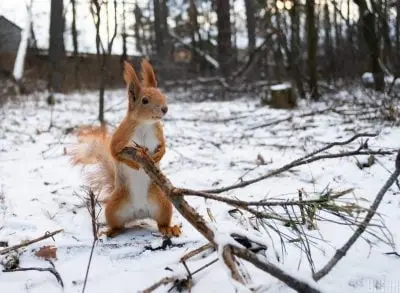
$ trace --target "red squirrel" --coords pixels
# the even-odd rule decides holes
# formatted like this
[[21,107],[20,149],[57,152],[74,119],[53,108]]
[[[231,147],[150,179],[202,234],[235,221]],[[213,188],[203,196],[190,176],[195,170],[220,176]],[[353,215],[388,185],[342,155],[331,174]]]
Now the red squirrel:
[[124,80],[127,86],[128,108],[125,117],[111,136],[107,133],[106,126],[81,128],[77,133],[78,143],[71,151],[72,163],[84,165],[96,164],[97,168],[87,175],[90,187],[95,190],[105,192],[107,196],[105,202],[105,216],[108,229],[100,234],[105,234],[109,237],[113,237],[122,232],[126,223],[139,219],[150,218],[154,219],[157,223],[159,231],[166,236],[178,236],[182,233],[178,225],[171,226],[172,210],[172,205],[162,190],[152,181],[139,164],[122,158],[118,155],[124,147],[137,144],[148,149],[157,166],[167,150],[161,120],[166,114],[168,109],[166,96],[157,87],[157,81],[153,68],[147,60],[143,58],[141,65],[142,80],[140,81],[134,69],[128,62],[124,60]]

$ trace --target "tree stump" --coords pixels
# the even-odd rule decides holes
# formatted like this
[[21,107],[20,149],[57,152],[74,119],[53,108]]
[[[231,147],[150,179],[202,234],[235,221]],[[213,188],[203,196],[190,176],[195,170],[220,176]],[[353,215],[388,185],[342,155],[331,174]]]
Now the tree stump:
[[295,108],[297,105],[296,100],[296,96],[291,84],[287,83],[280,83],[282,84],[277,84],[270,87],[270,99],[267,101],[263,101],[262,100],[263,104],[268,104],[270,107],[280,109],[288,109]]

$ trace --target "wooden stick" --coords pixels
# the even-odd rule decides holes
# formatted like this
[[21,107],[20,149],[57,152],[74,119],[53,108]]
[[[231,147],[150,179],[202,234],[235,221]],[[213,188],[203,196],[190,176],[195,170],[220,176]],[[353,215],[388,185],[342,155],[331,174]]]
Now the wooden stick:
[[6,248],[2,250],[0,250],[0,255],[3,255],[20,248],[25,247],[30,245],[48,238],[52,237],[57,234],[63,231],[63,229],[62,229],[49,233],[45,233],[44,235],[34,239]]

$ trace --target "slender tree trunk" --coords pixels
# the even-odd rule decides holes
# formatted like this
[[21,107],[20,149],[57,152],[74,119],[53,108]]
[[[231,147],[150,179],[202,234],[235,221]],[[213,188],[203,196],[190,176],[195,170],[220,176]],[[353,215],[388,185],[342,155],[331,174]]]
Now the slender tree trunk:
[[126,23],[126,8],[125,1],[122,1],[122,6],[123,4],[122,11],[122,48],[121,65],[123,64],[122,61],[127,59],[127,46],[126,42],[127,38]]
[[220,68],[221,72],[223,76],[228,76],[230,73],[230,59],[232,55],[231,27],[230,18],[230,9],[229,0],[215,0],[218,19],[217,21],[218,33],[218,56]]
[[251,54],[255,48],[256,44],[256,34],[255,36],[256,29],[255,8],[256,4],[254,0],[245,0],[246,15],[247,23],[248,44],[248,48],[249,54]]
[[80,88],[79,75],[79,68],[78,47],[78,36],[76,24],[76,0],[71,0],[72,8],[72,19],[71,28],[72,38],[73,48],[74,64],[75,62],[74,69],[75,88]]
[[346,19],[347,35],[347,51],[349,52],[347,56],[349,56],[349,63],[346,67],[347,71],[346,69],[344,73],[341,73],[349,76],[349,75],[353,76],[357,67],[357,59],[356,61],[357,55],[356,50],[358,50],[357,48],[357,44],[353,43],[354,39],[353,34],[354,36],[354,30],[351,24],[350,15],[350,11],[351,7],[350,4],[351,0],[347,0],[347,15]]
[[400,54],[400,1],[397,1],[396,8],[397,13],[396,22],[396,50],[397,54]]
[[195,0],[190,0],[189,3],[189,13],[191,32],[191,41],[193,50],[192,51],[192,56],[191,63],[196,73],[200,70],[202,61],[199,55],[196,51],[196,48],[202,50],[200,33],[199,32],[199,27],[197,19],[198,15]]
[[319,96],[317,84],[317,64],[316,60],[317,48],[317,33],[315,25],[315,5],[314,0],[306,0],[307,25],[307,32],[308,54],[308,60],[309,82],[309,86],[312,100],[318,100]]
[[156,50],[158,57],[163,58],[164,44],[163,35],[164,37],[163,31],[163,27],[162,16],[160,0],[153,0],[154,18],[154,22],[155,40]]
[[378,43],[381,38],[383,39],[383,52],[382,61],[386,64],[391,63],[393,60],[392,47],[391,48],[392,45],[390,37],[390,31],[388,22],[387,1],[379,1],[380,3],[376,3],[372,2],[372,6],[373,12],[378,15],[379,25],[379,31],[381,32],[378,37]]
[[398,77],[400,76],[400,1],[397,1],[396,8],[397,15],[396,19],[395,34],[395,50],[396,54],[395,59],[395,68],[396,68],[395,72],[395,76]]
[[293,6],[290,11],[291,25],[291,33],[292,31],[290,42],[291,51],[290,56],[290,61],[291,67],[293,71],[293,76],[295,80],[298,92],[301,98],[305,98],[305,92],[302,79],[300,68],[300,63],[301,57],[299,53],[300,51],[300,24],[299,11],[298,13],[299,8],[299,4],[298,0],[293,0]]
[[163,56],[164,60],[168,60],[170,59],[171,45],[172,47],[171,39],[168,32],[169,28],[168,27],[168,23],[167,21],[169,13],[168,8],[167,1],[169,0],[161,0],[161,21],[162,25],[163,45]]
[[65,54],[63,33],[64,33],[63,0],[51,0],[50,32],[49,33],[50,37],[49,52],[50,69],[51,68],[49,86],[51,91],[57,92],[61,92],[62,88],[62,64],[64,60]]
[[328,78],[332,81],[334,77],[335,71],[335,65],[334,58],[332,58],[333,51],[332,48],[331,28],[331,24],[329,14],[329,9],[327,1],[324,5],[324,19],[325,41],[325,60],[327,67]]
[[135,40],[135,44],[137,51],[143,53],[143,44],[142,46],[143,41],[141,35],[140,30],[143,29],[142,20],[142,13],[140,8],[136,2],[135,4],[134,12],[135,20],[134,28]]
[[231,17],[230,22],[231,28],[232,48],[232,55],[230,61],[230,67],[236,66],[237,59],[238,55],[237,36],[236,23],[236,16],[234,12],[234,2],[237,0],[230,0],[230,7],[231,11],[230,13]]
[[334,18],[335,34],[335,40],[336,46],[337,48],[341,48],[342,31],[341,30],[341,23],[342,22],[338,21],[338,13],[336,9],[335,9],[333,14]]
[[379,62],[380,53],[379,42],[376,30],[376,19],[375,14],[369,11],[367,4],[365,0],[353,0],[359,6],[360,10],[360,15],[362,15],[362,30],[364,37],[366,43],[369,50],[370,64],[373,75],[374,76],[375,90],[380,91],[384,91],[385,86],[384,79],[384,74]]

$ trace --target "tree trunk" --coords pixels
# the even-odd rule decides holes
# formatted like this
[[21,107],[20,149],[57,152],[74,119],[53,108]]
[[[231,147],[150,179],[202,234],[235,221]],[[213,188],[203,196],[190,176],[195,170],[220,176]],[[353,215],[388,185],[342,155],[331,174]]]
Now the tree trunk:
[[[379,24],[380,29],[379,30],[381,33],[378,35],[383,38],[383,52],[382,61],[386,64],[390,64],[393,60],[392,47],[390,36],[390,31],[388,22],[387,1],[380,1],[380,3],[376,3],[372,2],[372,6],[373,12],[375,12],[378,16],[379,21],[380,25]],[[378,37],[378,43],[379,41],[380,37],[379,39]]]
[[169,57],[171,50],[172,43],[168,33],[168,23],[167,21],[169,12],[168,11],[167,0],[162,0],[161,9],[161,17],[163,41],[163,52],[162,52],[164,60],[169,60],[170,57]]
[[160,0],[153,0],[154,18],[154,22],[155,40],[156,50],[158,57],[162,58],[164,49],[163,28],[162,13],[161,9]]
[[230,21],[232,45],[232,55],[230,59],[230,68],[232,68],[237,65],[238,50],[237,41],[236,19],[236,17],[234,11],[234,4],[236,0],[230,0],[230,7],[231,11],[230,15],[231,17]]
[[79,71],[78,46],[78,41],[77,34],[78,36],[76,25],[76,0],[71,0],[72,8],[72,19],[71,28],[73,47],[73,53],[75,65],[74,67],[74,71],[75,87],[78,88],[80,87],[79,78],[79,74],[78,76]]
[[197,49],[202,50],[200,33],[199,32],[200,29],[198,23],[197,19],[198,15],[195,0],[189,0],[189,13],[191,32],[192,54],[191,63],[196,73],[197,72],[201,69],[201,66],[202,60],[196,50]]
[[50,36],[49,53],[50,69],[51,67],[50,76],[49,87],[51,91],[57,92],[61,92],[62,88],[62,64],[64,60],[65,54],[63,34],[64,32],[63,2],[62,0],[61,0],[51,0],[51,5],[50,28],[49,34]]
[[396,8],[397,13],[396,22],[396,50],[397,54],[400,54],[400,1],[397,1]]
[[248,43],[248,48],[249,54],[251,54],[255,48],[256,44],[256,37],[255,33],[256,29],[255,8],[256,2],[255,4],[255,0],[245,0],[246,15],[247,23]]
[[309,81],[309,86],[312,100],[318,100],[319,96],[317,84],[317,64],[316,60],[317,46],[317,33],[315,25],[315,5],[314,0],[306,0],[307,25],[307,32],[308,54],[308,59]]
[[[27,6],[27,13],[25,21],[25,26],[21,33],[21,39],[18,48],[17,54],[15,60],[12,74],[11,79],[15,81],[16,87],[17,92],[22,93],[27,92],[22,82],[24,71],[26,55],[28,50],[30,34],[31,34],[32,22],[32,0]],[[0,41],[6,41],[4,38]]]
[[324,6],[324,19],[325,41],[325,60],[327,67],[328,78],[332,81],[334,77],[335,71],[335,64],[333,56],[332,44],[331,31],[331,24],[329,14],[329,8],[327,3],[325,3]]
[[229,0],[216,0],[216,10],[218,18],[217,22],[218,32],[218,56],[220,67],[221,72],[223,76],[228,76],[230,73],[230,59],[232,55],[231,27],[230,20],[230,9]]
[[137,3],[135,5],[134,11],[135,21],[134,28],[135,40],[135,44],[137,51],[143,53],[142,38],[140,32],[140,28],[142,28],[142,13]]
[[127,46],[126,41],[127,37],[126,24],[126,8],[125,1],[123,1],[122,4],[123,5],[122,10],[122,18],[123,16],[122,23],[122,52],[121,61],[121,65],[123,64],[122,61],[127,59]]
[[394,63],[396,68],[395,73],[394,73],[396,77],[400,77],[400,1],[397,1],[396,8],[397,13],[395,31],[395,50],[396,54],[395,59],[395,63]]
[[341,23],[342,22],[338,21],[338,13],[336,9],[334,11],[333,17],[334,16],[335,35],[335,38],[336,48],[339,49],[341,48],[341,38],[342,34],[341,27]]
[[293,71],[293,75],[300,98],[305,98],[305,92],[302,79],[300,68],[300,63],[301,57],[299,53],[300,51],[300,22],[298,10],[299,10],[299,5],[298,0],[294,0],[292,9],[290,10],[291,26],[291,33],[292,31],[290,43],[291,48],[290,57],[290,64]]
[[384,74],[379,62],[380,53],[379,42],[377,35],[376,28],[376,19],[375,14],[369,11],[367,4],[365,0],[354,0],[355,4],[359,5],[360,11],[360,15],[362,15],[362,30],[364,37],[364,39],[368,47],[372,73],[373,73],[375,86],[375,90],[383,92],[385,87],[384,80]]

